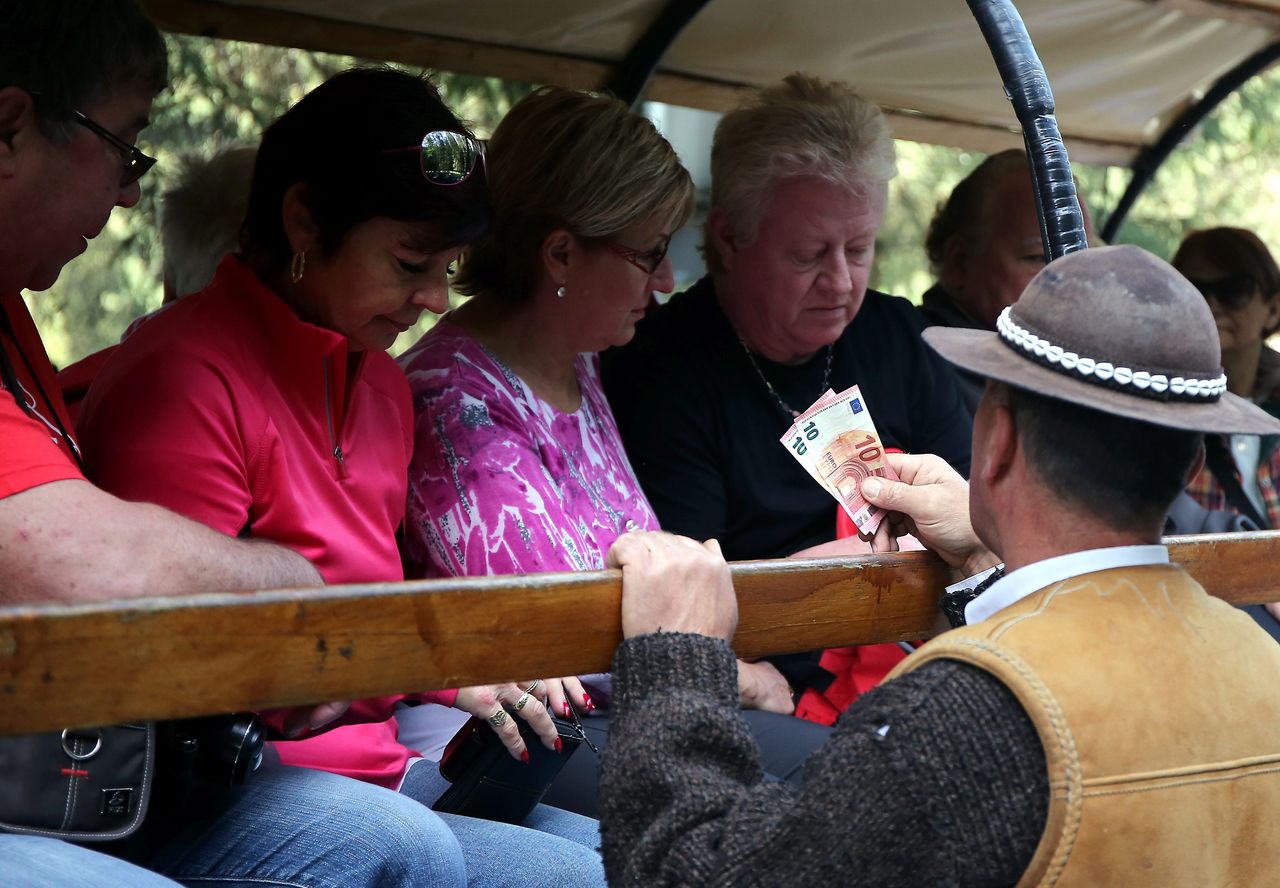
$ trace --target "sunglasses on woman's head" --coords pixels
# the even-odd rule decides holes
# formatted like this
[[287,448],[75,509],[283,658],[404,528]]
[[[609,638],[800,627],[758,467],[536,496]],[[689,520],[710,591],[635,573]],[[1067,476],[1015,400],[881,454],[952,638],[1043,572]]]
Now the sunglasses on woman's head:
[[418,145],[386,150],[382,153],[418,152],[421,171],[424,177],[433,184],[446,187],[460,184],[469,179],[484,156],[483,143],[465,134],[446,130],[437,130],[426,133]]
[[1199,280],[1188,278],[1189,282],[1207,299],[1216,299],[1222,307],[1231,310],[1240,308],[1249,303],[1259,288],[1251,276],[1239,274],[1222,277],[1211,280]]

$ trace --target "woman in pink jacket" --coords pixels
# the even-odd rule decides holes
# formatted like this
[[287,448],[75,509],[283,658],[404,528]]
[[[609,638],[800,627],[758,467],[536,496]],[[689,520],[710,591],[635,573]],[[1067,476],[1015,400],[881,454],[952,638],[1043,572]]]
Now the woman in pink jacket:
[[[209,287],[157,315],[124,343],[95,382],[81,414],[81,434],[93,444],[90,474],[102,487],[128,499],[153,501],[229,534],[273,540],[309,557],[329,583],[391,581],[404,578],[394,536],[403,518],[407,472],[413,449],[413,416],[407,380],[385,351],[427,309],[438,312],[447,306],[447,273],[462,248],[486,229],[489,214],[480,147],[426,81],[389,68],[346,71],[317,88],[268,129],[259,151],[239,253],[225,257]],[[459,845],[469,884],[602,884],[594,821],[541,806],[526,822],[546,832],[441,814]],[[398,742],[393,712],[398,696],[267,715],[268,724],[300,739],[274,744],[283,763],[327,770],[409,793],[422,781],[404,781],[417,755]],[[522,687],[510,684],[413,696],[411,700],[439,702],[486,718],[521,696]],[[544,705],[533,699],[519,711],[550,749],[560,742]],[[360,656],[336,639],[320,639],[316,657]],[[514,757],[528,754],[509,718],[500,732]]]

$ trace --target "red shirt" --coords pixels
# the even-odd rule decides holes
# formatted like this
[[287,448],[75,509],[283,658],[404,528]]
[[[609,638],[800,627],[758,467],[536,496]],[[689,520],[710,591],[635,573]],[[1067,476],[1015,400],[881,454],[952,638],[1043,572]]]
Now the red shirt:
[[[399,581],[403,576],[395,535],[403,517],[413,430],[412,406],[406,377],[386,353],[365,353],[350,363],[345,336],[304,322],[233,255],[224,259],[208,289],[169,306],[126,339],[97,377],[79,414],[91,478],[122,498],[157,503],[229,535],[253,536],[288,546],[311,560],[328,583]],[[346,720],[382,722],[340,727],[314,738],[277,745],[285,763],[316,767],[390,786],[396,785],[411,751],[397,743],[393,707],[399,696],[356,703]],[[454,693],[426,697],[450,705]]]
[[[78,479],[83,477],[72,457],[70,446],[58,428],[59,420],[66,431],[72,429],[56,381],[55,374],[31,317],[19,293],[0,297],[0,307],[7,317],[15,337],[10,338],[0,323],[0,343],[22,389],[20,396],[34,409],[35,417],[23,411],[0,377],[0,476],[0,499],[52,481]],[[52,402],[47,402],[41,393],[41,388]]]

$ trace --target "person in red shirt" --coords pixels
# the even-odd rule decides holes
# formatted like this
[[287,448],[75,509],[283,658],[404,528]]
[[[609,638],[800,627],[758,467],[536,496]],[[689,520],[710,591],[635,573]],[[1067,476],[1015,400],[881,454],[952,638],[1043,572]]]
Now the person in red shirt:
[[[89,484],[48,357],[23,300],[22,290],[44,291],[103,228],[115,207],[132,208],[140,198],[139,178],[155,163],[134,145],[149,116],[153,99],[167,81],[167,56],[161,36],[132,0],[45,0],[0,6],[0,385],[0,604],[97,601],[140,596],[319,585],[320,574],[301,553],[263,541],[234,539],[152,504],[124,501]],[[466,884],[466,868],[451,835],[417,802],[369,785],[316,771],[267,765],[219,807],[150,815],[142,828],[182,827],[163,841],[89,850],[38,835],[20,835],[0,827],[0,870],[6,883],[27,886],[174,886],[163,874],[198,881],[360,886],[434,886]],[[334,706],[293,711],[283,724],[289,730],[311,727],[336,713]],[[0,739],[0,786],[8,793],[23,779]]]

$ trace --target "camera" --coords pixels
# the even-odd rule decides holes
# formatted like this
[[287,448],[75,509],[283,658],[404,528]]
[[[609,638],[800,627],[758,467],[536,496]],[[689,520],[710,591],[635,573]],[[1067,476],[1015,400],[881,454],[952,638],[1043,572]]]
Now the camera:
[[249,775],[261,765],[262,761],[266,729],[256,714],[242,712],[230,714],[172,721],[164,724],[168,738],[167,751],[172,757],[176,770],[202,783],[223,787],[243,784]]

